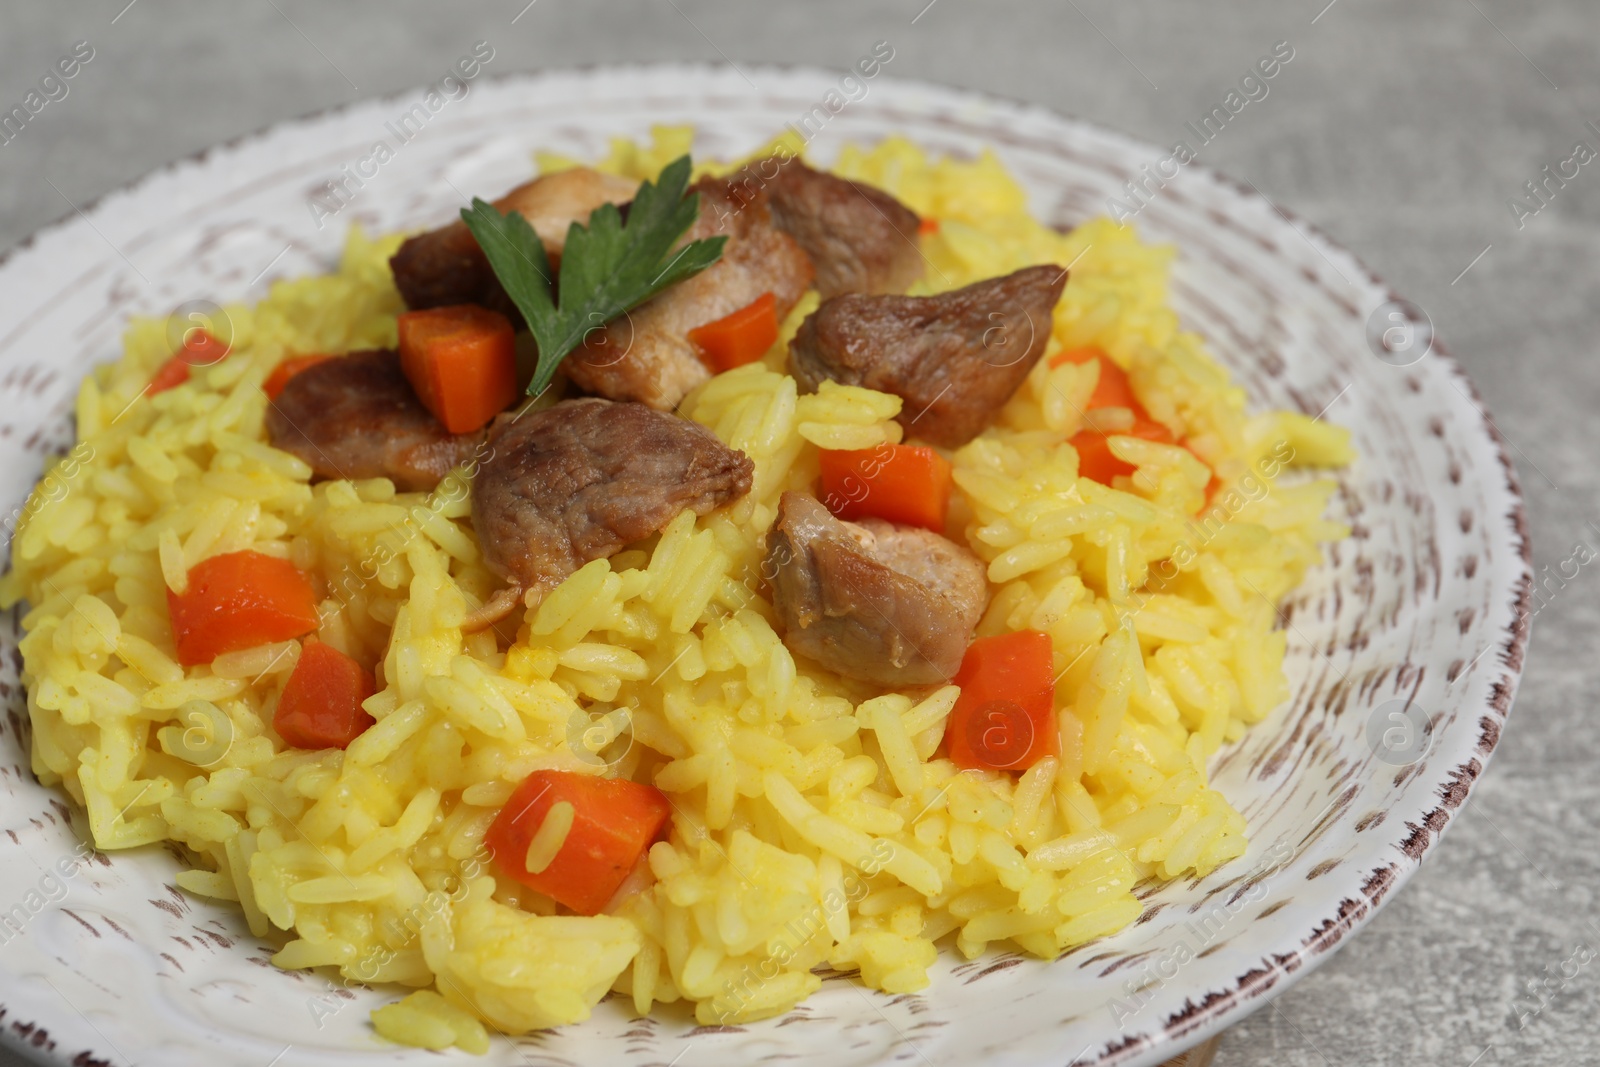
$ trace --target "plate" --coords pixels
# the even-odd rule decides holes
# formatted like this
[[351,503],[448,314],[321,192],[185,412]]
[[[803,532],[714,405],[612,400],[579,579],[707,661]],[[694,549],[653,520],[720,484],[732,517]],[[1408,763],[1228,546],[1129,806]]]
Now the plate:
[[[1332,515],[1353,527],[1284,607],[1292,701],[1212,760],[1214,782],[1249,819],[1251,851],[1208,877],[1146,888],[1144,915],[1130,928],[1049,963],[996,952],[969,962],[946,950],[924,994],[886,997],[839,977],[789,1015],[755,1024],[707,1029],[671,1009],[641,1021],[613,997],[586,1024],[496,1043],[483,1067],[507,1065],[816,1062],[841,1067],[886,1063],[1152,1065],[1232,1023],[1323,961],[1412,875],[1464,803],[1500,739],[1528,639],[1529,549],[1514,467],[1473,388],[1425,320],[1345,251],[1256,192],[1160,148],[1034,107],[882,75],[845,97],[838,74],[820,70],[646,65],[479,79],[458,99],[415,91],[284,124],[167,167],[40,232],[0,262],[0,489],[11,529],[45,456],[70,447],[75,384],[92,365],[115,357],[129,316],[203,313],[208,301],[259,300],[273,279],[329,269],[352,222],[374,232],[434,225],[452,216],[467,192],[499,191],[527,178],[534,148],[598,157],[612,136],[645,137],[653,123],[697,122],[699,155],[742,155],[794,122],[824,162],[844,143],[905,134],[934,152],[971,155],[991,146],[1028,189],[1035,214],[1067,227],[1122,199],[1146,238],[1178,245],[1171,296],[1186,326],[1202,333],[1258,407],[1292,407],[1349,426],[1361,459],[1341,475]],[[291,1067],[438,1063],[436,1054],[386,1045],[371,1033],[366,1012],[394,994],[347,987],[319,975],[278,972],[236,913],[174,889],[179,857],[157,847],[108,857],[81,852],[82,817],[30,775],[15,612],[0,622],[0,689],[10,708],[0,734],[0,1038],[44,1063],[200,1065],[226,1060]],[[1124,182],[1148,168],[1147,194],[1129,201]]]

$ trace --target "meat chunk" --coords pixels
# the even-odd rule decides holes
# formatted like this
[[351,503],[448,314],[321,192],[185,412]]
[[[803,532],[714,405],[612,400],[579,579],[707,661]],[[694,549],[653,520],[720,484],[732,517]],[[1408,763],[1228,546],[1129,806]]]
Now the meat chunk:
[[267,411],[266,424],[271,444],[308,462],[318,477],[360,479],[387,476],[400,491],[429,491],[451,470],[471,458],[485,437],[483,433],[451,435],[422,404],[403,373],[398,354],[391,350],[357,352],[325,361],[293,376]]
[[639,405],[590,398],[566,401],[504,422],[490,439],[489,456],[481,464],[471,490],[472,516],[487,566],[519,588],[548,590],[590,560],[612,555],[626,545],[659,531],[686,508],[703,515],[746,494],[752,485],[753,463],[741,452],[731,449],[701,425]]
[[920,218],[891,195],[875,187],[811,169],[797,157],[779,161],[775,156],[744,168],[748,180],[768,183],[772,216],[777,225],[794,237],[811,258],[816,272],[815,285],[824,300],[844,293],[902,293],[923,274],[924,261],[918,245]]
[[[418,309],[467,303],[491,307],[519,324],[522,318],[505,293],[467,225],[459,219],[449,225],[408,239],[389,261],[398,290],[409,308]],[[583,167],[542,176],[514,189],[493,203],[500,212],[520,211],[540,237],[554,265],[573,221],[586,222],[591,212],[604,203],[623,203],[632,200],[639,183]]]
[[774,603],[783,624],[785,645],[793,652],[815,660],[840,674],[890,687],[941,683],[954,676],[988,600],[984,564],[967,550],[929,530],[870,519],[857,524],[838,520],[812,496],[786,491],[768,538],[763,574],[770,577]]
[[1045,264],[930,297],[845,295],[825,302],[801,326],[790,346],[791,371],[803,391],[814,391],[825,379],[899,395],[906,402],[899,418],[907,433],[940,446],[958,447],[979,434],[1020,385],[1044,351],[1052,328],[1052,311],[1065,285],[1066,270]]
[[674,409],[688,392],[709,378],[712,373],[686,335],[693,328],[720,319],[772,291],[780,321],[810,286],[813,272],[809,258],[795,239],[774,225],[765,193],[752,194],[736,179],[705,178],[693,187],[699,194],[699,216],[683,240],[687,241],[727,234],[729,239],[719,260],[704,271],[672,287],[598,331],[562,364],[570,380],[582,390],[615,400],[640,402],[664,412]]

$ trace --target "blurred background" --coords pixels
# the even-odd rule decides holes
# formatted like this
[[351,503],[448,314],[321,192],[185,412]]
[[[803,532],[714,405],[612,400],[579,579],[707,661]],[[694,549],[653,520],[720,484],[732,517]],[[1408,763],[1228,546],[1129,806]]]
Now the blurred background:
[[1245,180],[1344,244],[1430,315],[1436,331],[1472,376],[1515,455],[1530,509],[1536,568],[1548,583],[1516,712],[1486,777],[1420,874],[1336,957],[1227,1033],[1215,1062],[1223,1067],[1308,1064],[1600,1063],[1600,964],[1594,964],[1600,871],[1600,744],[1587,721],[1600,693],[1593,645],[1600,613],[1600,567],[1548,579],[1579,545],[1600,547],[1594,413],[1600,404],[1600,366],[1591,355],[1600,322],[1593,281],[1600,273],[1600,90],[1600,6],[1589,0],[1405,0],[1218,0],[893,0],[762,4],[724,0],[500,0],[446,4],[259,0],[207,5],[151,0],[87,0],[69,5],[0,0],[0,112],[9,111],[80,41],[93,55],[19,134],[0,135],[0,249],[157,166],[272,123],[432,81],[457,60],[462,41],[487,40],[496,49],[491,75],[583,64],[668,60],[845,68],[878,39],[896,48],[889,77],[926,79],[1028,100],[1168,146],[1281,40],[1295,52],[1264,98],[1202,151],[1201,161]]

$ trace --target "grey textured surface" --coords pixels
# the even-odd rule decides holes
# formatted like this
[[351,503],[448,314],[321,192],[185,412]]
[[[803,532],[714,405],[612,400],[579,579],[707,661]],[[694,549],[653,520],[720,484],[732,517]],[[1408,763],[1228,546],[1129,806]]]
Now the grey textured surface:
[[208,6],[154,0],[101,0],[73,5],[0,0],[0,111],[9,110],[75,41],[90,40],[95,57],[16,139],[0,145],[0,247],[160,164],[281,119],[434,80],[476,39],[494,44],[493,73],[605,61],[667,59],[848,65],[880,39],[897,49],[889,71],[1027,99],[1167,144],[1219,101],[1255,59],[1285,39],[1295,59],[1201,157],[1325,229],[1423,308],[1475,380],[1519,459],[1544,594],[1522,693],[1488,776],[1426,868],[1334,960],[1229,1032],[1216,1063],[1222,1067],[1298,1064],[1571,1064],[1600,1062],[1597,899],[1600,888],[1599,745],[1587,721],[1600,690],[1593,640],[1600,617],[1600,568],[1570,564],[1577,544],[1600,548],[1600,482],[1593,461],[1600,369],[1589,356],[1600,313],[1591,295],[1599,256],[1600,162],[1585,167],[1520,227],[1507,201],[1583,142],[1600,150],[1600,80],[1594,67],[1600,8],[1583,0],[1464,0],[1231,2],[974,0],[765,4],[678,0],[625,3],[544,0],[442,5],[271,0]]

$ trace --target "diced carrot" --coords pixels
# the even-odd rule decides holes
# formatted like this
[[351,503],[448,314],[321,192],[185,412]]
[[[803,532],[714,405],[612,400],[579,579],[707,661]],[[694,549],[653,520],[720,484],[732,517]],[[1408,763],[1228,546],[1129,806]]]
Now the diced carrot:
[[286,358],[276,367],[263,384],[263,390],[269,399],[276,400],[291,379],[300,373],[334,357],[322,354],[313,354]]
[[171,389],[188,382],[190,375],[190,367],[180,356],[173,356],[167,360],[152,378],[147,388],[147,394],[154,395]]
[[1117,475],[1132,475],[1136,468],[1117,457],[1111,452],[1109,436],[1129,436],[1166,444],[1174,443],[1172,433],[1162,424],[1138,416],[1130,429],[1108,434],[1095,430],[1082,430],[1067,441],[1079,453],[1079,475],[1108,486]]
[[1135,397],[1126,372],[1099,349],[1090,347],[1066,351],[1051,358],[1051,367],[1057,367],[1069,362],[1084,364],[1092,359],[1098,361],[1100,369],[1096,387],[1087,404],[1089,410],[1110,407],[1123,407],[1133,411],[1137,419],[1148,419],[1148,413]]
[[496,312],[474,305],[456,305],[403,313],[398,320],[399,346],[402,368],[423,404],[452,434],[468,433],[478,430],[517,400],[518,392],[514,331],[508,319]]
[[304,749],[345,748],[376,721],[363,709],[362,703],[376,691],[374,677],[352,658],[325,643],[313,642],[306,645],[281,695],[274,718],[274,727],[285,742],[294,747]]
[[1051,638],[1039,631],[1020,631],[977,639],[969,647],[954,681],[961,691],[947,723],[945,742],[951,761],[965,769],[1025,770],[1043,758],[1059,754],[1059,741],[1054,704],[1055,684]]
[[1103,355],[1100,360],[1100,372],[1096,387],[1089,401],[1089,409],[1113,407],[1127,408],[1133,411],[1136,417],[1147,417],[1146,411],[1135,397],[1128,377],[1125,371]]
[[317,628],[319,620],[314,592],[308,580],[289,561],[248,550],[210,557],[190,569],[184,594],[167,593],[169,612],[179,660],[185,667],[208,662],[225,653],[304,636]]
[[184,333],[179,355],[190,367],[201,367],[214,365],[227,356],[231,350],[231,345],[203,328],[193,328]]
[[864,517],[874,517],[901,524],[920,526],[939,532],[944,529],[952,488],[951,464],[931,447],[884,444],[874,448],[857,450],[821,450],[820,456],[822,500],[838,518],[849,520]]
[[[670,803],[660,789],[625,779],[610,779],[567,771],[545,770],[534,772],[519,785],[489,829],[485,840],[492,856],[505,874],[579,913],[594,916],[609,902],[648,848],[658,838],[670,814]],[[552,859],[538,871],[527,870],[528,849],[552,808],[562,801],[573,808],[570,828]]]
[[759,360],[777,339],[779,328],[775,307],[775,295],[767,291],[751,303],[722,318],[691,329],[687,337],[701,352],[706,362],[719,373]]
[[147,390],[150,396],[186,383],[190,377],[190,368],[210,366],[225,358],[231,350],[231,345],[220,340],[204,329],[194,327],[184,335],[180,348],[153,376]]
[[1100,348],[1093,346],[1085,346],[1080,348],[1065,350],[1054,355],[1049,361],[1052,368],[1058,367],[1068,363],[1082,364],[1098,358],[1104,358],[1104,353]]
[[[1100,372],[1096,387],[1087,404],[1087,410],[1115,407],[1127,408],[1134,414],[1133,428],[1120,433],[1161,443],[1175,443],[1172,434],[1165,426],[1151,419],[1147,411],[1134,395],[1128,375],[1101,350],[1094,346],[1060,352],[1050,360],[1053,368],[1069,362],[1082,364],[1094,359],[1099,362]],[[1092,430],[1083,430],[1069,441],[1079,453],[1080,474],[1108,486],[1117,475],[1133,475],[1135,468],[1114,456],[1110,449],[1108,435]],[[1206,505],[1221,485],[1214,473],[1206,489]]]
[[940,224],[938,218],[929,218],[925,217],[919,220],[918,229],[919,235],[926,236],[937,234],[940,228]]

